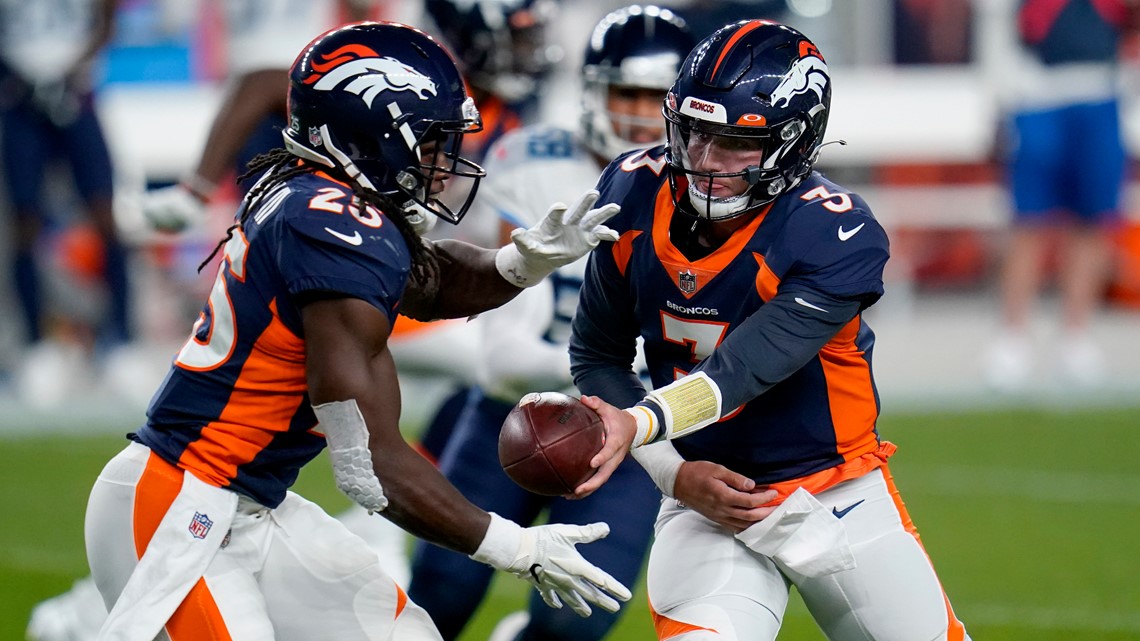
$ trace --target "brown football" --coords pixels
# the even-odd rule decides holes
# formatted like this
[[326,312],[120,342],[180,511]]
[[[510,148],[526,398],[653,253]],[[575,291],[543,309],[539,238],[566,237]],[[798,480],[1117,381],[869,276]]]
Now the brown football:
[[589,465],[591,459],[602,448],[605,438],[604,424],[599,416],[578,399],[558,392],[535,392],[524,396],[508,415],[502,426],[498,443],[499,460],[506,474],[521,487],[537,494],[552,496],[571,494],[576,487],[591,477],[596,470]]

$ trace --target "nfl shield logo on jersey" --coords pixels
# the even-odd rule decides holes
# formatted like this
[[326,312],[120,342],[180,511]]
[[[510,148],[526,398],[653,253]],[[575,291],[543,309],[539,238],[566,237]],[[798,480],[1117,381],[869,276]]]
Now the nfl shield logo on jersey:
[[319,146],[323,144],[323,140],[321,132],[318,127],[309,127],[308,136],[309,144],[312,146]]
[[194,538],[200,539],[204,539],[208,533],[213,523],[206,514],[195,512],[189,527],[189,531]]
[[696,287],[696,275],[686,269],[686,272],[682,272],[678,274],[678,284],[681,291],[687,294],[695,293]]

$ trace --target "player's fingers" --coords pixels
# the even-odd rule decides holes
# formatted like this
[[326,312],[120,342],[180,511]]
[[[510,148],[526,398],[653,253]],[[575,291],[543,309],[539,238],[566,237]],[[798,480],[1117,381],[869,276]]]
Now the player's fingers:
[[593,229],[620,212],[620,205],[614,203],[610,203],[598,208],[590,210],[583,215],[579,225],[580,229],[587,230]]
[[563,223],[567,225],[578,225],[584,215],[588,212],[599,197],[599,192],[595,190],[590,190],[583,194],[566,212],[563,218]]
[[583,483],[576,488],[573,495],[576,498],[584,498],[598,489],[606,482],[620,463],[623,457],[611,458],[599,467],[596,473]]
[[748,477],[730,470],[722,467],[714,476],[731,488],[743,492],[750,492],[755,486],[755,481]]

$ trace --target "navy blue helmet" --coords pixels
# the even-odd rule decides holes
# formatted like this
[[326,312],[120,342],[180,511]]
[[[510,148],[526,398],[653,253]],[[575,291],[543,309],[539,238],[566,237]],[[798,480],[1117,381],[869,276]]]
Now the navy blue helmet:
[[[675,80],[682,62],[697,42],[684,20],[670,10],[650,5],[632,5],[611,12],[596,25],[586,49],[582,71],[583,89],[581,127],[584,141],[596,153],[609,159],[631,149],[647,145],[631,140],[628,131],[636,117],[612,112],[606,105],[612,88],[659,90],[662,99]],[[654,126],[660,126],[660,114],[653,114]]]
[[[685,212],[715,220],[735,217],[768,203],[799,183],[812,170],[822,142],[830,111],[831,83],[828,67],[817,47],[804,35],[791,27],[766,20],[746,20],[722,27],[697,45],[684,63],[681,72],[666,99],[664,114],[669,123],[667,153],[674,199]],[[710,184],[717,179],[745,179],[749,188],[742,194],[718,195]],[[714,169],[714,153],[733,156],[732,168]]]
[[[480,166],[459,155],[463,136],[481,129],[481,119],[450,54],[426,33],[405,25],[385,22],[366,22],[347,25],[320,35],[303,50],[291,67],[288,97],[288,126],[283,132],[286,148],[296,156],[342,171],[348,179],[363,188],[385,194],[410,211],[423,208],[454,224],[464,215],[484,173]],[[474,180],[468,200],[455,210],[430,196],[431,181],[446,176]]]
[[542,80],[562,57],[561,49],[548,41],[547,29],[557,13],[557,4],[552,0],[426,0],[425,8],[435,24],[442,39],[458,56],[462,73],[472,86],[496,96],[508,103],[522,102],[535,96]]

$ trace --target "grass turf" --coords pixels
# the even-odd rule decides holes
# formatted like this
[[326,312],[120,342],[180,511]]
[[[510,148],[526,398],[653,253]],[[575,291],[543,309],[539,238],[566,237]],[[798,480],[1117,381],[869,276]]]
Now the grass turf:
[[[892,464],[892,471],[957,612],[975,639],[1115,641],[1140,637],[1140,586],[1133,578],[1137,567],[1136,531],[1140,531],[1140,473],[1134,464],[1140,454],[1140,408],[1054,412],[1024,410],[885,416],[880,423],[881,434],[901,447]],[[21,639],[33,604],[63,591],[87,571],[82,539],[83,514],[89,485],[107,459],[124,445],[123,438],[93,427],[91,436],[0,436],[0,639]],[[501,574],[462,641],[483,640],[499,617],[523,605],[527,586]],[[325,457],[306,468],[295,489],[335,512],[348,504],[334,488]],[[643,586],[639,585],[612,640],[654,639]],[[781,633],[781,639],[823,640],[798,599],[793,601]]]

